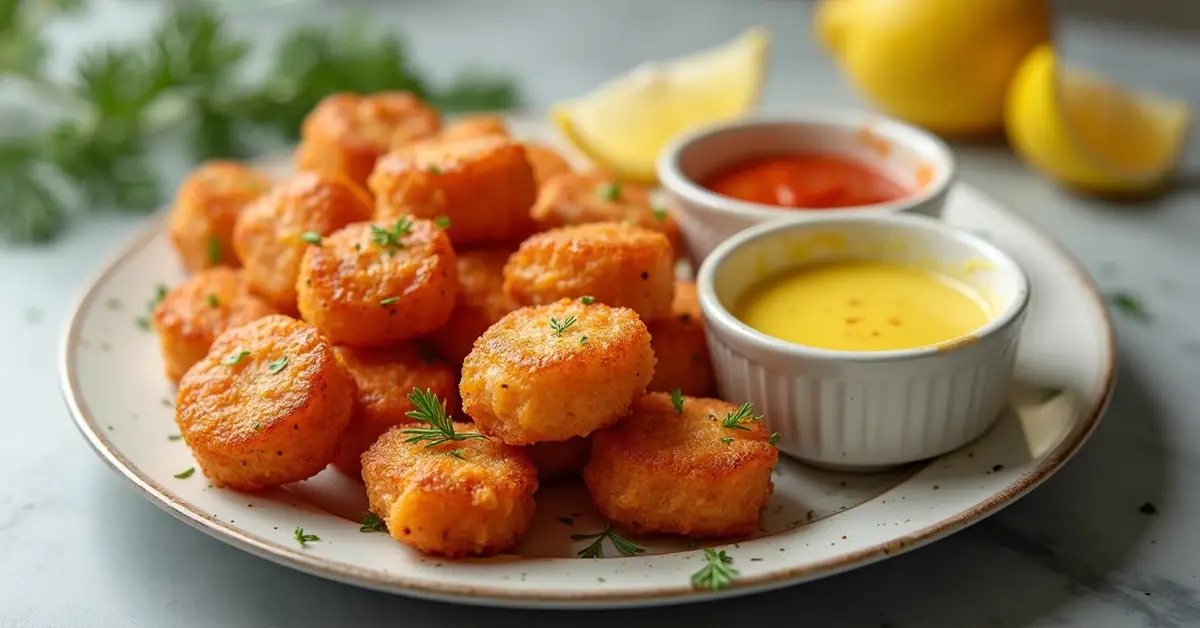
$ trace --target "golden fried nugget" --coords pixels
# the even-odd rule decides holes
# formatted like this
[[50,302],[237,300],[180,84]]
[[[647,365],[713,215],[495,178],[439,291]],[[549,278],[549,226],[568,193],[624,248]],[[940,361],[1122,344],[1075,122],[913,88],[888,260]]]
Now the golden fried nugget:
[[563,441],[615,423],[626,412],[631,402],[642,394],[653,375],[655,359],[646,327],[632,310],[565,299],[549,305],[519,309],[507,315],[484,333],[464,362],[460,382],[464,411],[473,418],[481,431],[510,444],[521,445],[547,441]]
[[213,484],[252,492],[312,477],[332,461],[343,432],[351,417],[356,384],[328,341],[314,327],[282,315],[272,315],[227,331],[217,338],[208,354],[185,374],[179,384],[175,418],[181,434],[203,472]]
[[575,437],[564,441],[536,443],[525,448],[538,472],[539,480],[543,484],[579,476],[588,461],[591,446],[589,437]]
[[647,324],[652,338],[652,346],[658,361],[648,390],[664,392],[679,388],[685,395],[697,397],[710,397],[716,394],[715,377],[705,335],[702,313],[698,302],[695,282],[676,282],[671,316],[651,321]]
[[[368,493],[370,510],[384,520],[392,537],[425,553],[457,558],[469,555],[491,555],[511,548],[531,524],[535,507],[533,496],[538,486],[537,473],[527,454],[519,448],[508,446],[494,439],[475,439],[447,442],[430,447],[425,443],[405,443],[410,437],[397,426],[381,436],[362,457],[362,476]],[[454,422],[455,433],[474,433],[474,425]]]
[[666,237],[653,231],[618,223],[594,223],[555,229],[534,235],[522,243],[505,267],[505,289],[519,304],[550,304],[561,298],[593,297],[598,303],[634,309],[645,321],[670,315],[675,280],[673,252]]
[[541,230],[570,225],[600,222],[622,222],[662,233],[667,237],[677,255],[683,250],[679,225],[665,208],[653,206],[648,188],[633,183],[622,182],[613,176],[602,173],[579,173],[567,172],[552,177],[539,187],[538,199],[531,210],[531,215]]
[[590,460],[584,471],[584,480],[601,515],[635,533],[670,533],[699,538],[743,535],[754,533],[763,509],[773,490],[771,475],[779,454],[761,423],[749,410],[715,399],[684,398],[681,414],[676,411],[668,394],[652,392],[636,402],[629,416],[613,427],[593,434]]
[[303,253],[323,237],[352,222],[369,220],[372,212],[371,200],[359,187],[341,176],[315,173],[301,173],[282,181],[267,194],[244,210],[237,223],[234,234],[234,245],[245,266],[247,276],[253,288],[285,311],[295,311],[297,298],[295,286]]
[[338,346],[335,351],[346,365],[357,386],[357,396],[353,415],[343,437],[339,452],[334,462],[340,469],[356,478],[361,477],[360,456],[381,435],[393,426],[412,423],[412,419],[405,414],[414,409],[407,394],[415,388],[431,391],[447,402],[447,412],[453,414],[460,411],[457,387],[457,371],[425,354],[416,344],[411,342],[392,347],[372,349],[354,349]]
[[178,381],[188,369],[207,354],[215,338],[226,330],[278,312],[271,304],[251,292],[241,270],[220,267],[198,271],[182,284],[167,292],[154,309],[152,323],[157,334],[164,359],[167,376],[173,381]]
[[438,137],[440,140],[453,141],[496,135],[504,137],[509,137],[508,126],[502,116],[488,115],[476,115],[462,118],[448,125]]
[[533,169],[534,177],[539,189],[549,180],[556,176],[573,172],[572,166],[557,151],[546,145],[534,143],[525,143],[527,158]]
[[468,250],[457,253],[457,264],[459,289],[455,307],[448,322],[429,337],[441,358],[459,367],[470,352],[475,342],[489,327],[519,306],[503,291],[503,268],[511,252],[507,247]]
[[301,139],[295,158],[297,169],[341,175],[364,187],[379,158],[394,147],[434,137],[441,129],[440,114],[407,92],[384,92],[368,95],[341,93],[327,96],[306,116],[301,128]]
[[299,310],[303,319],[317,327],[335,343],[353,346],[383,346],[418,337],[438,329],[448,320],[455,304],[457,289],[456,255],[444,231],[428,220],[403,218],[389,223],[354,223],[325,238],[321,246],[310,246],[302,261],[297,282]]
[[428,219],[446,216],[449,220],[449,236],[456,247],[482,243],[506,242],[530,234],[534,228],[529,213],[536,196],[536,187],[523,145],[505,137],[493,135],[458,141],[425,142],[393,151],[381,159],[369,180],[370,188],[377,201],[376,220],[390,221],[409,214]]
[[168,223],[169,237],[187,269],[192,271],[217,266],[237,267],[241,265],[234,252],[233,243],[234,226],[243,208],[267,191],[271,183],[266,174],[240,163],[227,161],[210,161],[193,170],[179,189]]

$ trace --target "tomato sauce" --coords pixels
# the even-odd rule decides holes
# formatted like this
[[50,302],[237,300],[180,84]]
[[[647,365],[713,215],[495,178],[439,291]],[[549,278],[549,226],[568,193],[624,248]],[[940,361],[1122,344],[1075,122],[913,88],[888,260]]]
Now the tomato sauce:
[[805,209],[824,209],[876,204],[895,200],[907,195],[909,191],[884,175],[850,159],[826,155],[784,155],[756,158],[736,164],[707,178],[701,185],[716,193],[740,200],[762,204]]

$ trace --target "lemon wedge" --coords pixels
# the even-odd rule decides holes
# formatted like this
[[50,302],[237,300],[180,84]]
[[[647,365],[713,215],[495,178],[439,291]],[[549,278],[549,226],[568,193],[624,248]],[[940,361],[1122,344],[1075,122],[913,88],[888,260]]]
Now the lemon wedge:
[[1091,193],[1121,195],[1137,195],[1157,189],[1170,173],[1181,150],[1189,121],[1188,107],[1184,102],[1149,93],[1132,91],[1098,76],[1060,65],[1051,46],[1045,45],[1033,50],[1022,63],[1010,86],[1006,107],[1006,126],[1009,138],[1017,152],[1035,168],[1065,184]]
[[739,117],[757,103],[766,67],[770,36],[765,28],[755,28],[745,32],[736,39],[716,47],[671,60],[645,64],[609,81],[590,93],[555,106],[551,113],[552,121],[570,142],[599,166],[627,179],[648,183],[655,182],[655,160],[659,152],[671,138],[695,126]]

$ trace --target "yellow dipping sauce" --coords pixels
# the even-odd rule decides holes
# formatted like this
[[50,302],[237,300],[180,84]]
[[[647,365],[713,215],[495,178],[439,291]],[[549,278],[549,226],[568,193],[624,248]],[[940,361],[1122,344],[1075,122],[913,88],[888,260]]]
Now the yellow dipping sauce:
[[747,291],[732,312],[745,324],[765,334],[800,345],[821,349],[868,352],[924,347],[941,343],[970,334],[989,321],[988,305],[966,286],[949,277],[919,268],[873,261],[841,261],[801,267],[769,278]]

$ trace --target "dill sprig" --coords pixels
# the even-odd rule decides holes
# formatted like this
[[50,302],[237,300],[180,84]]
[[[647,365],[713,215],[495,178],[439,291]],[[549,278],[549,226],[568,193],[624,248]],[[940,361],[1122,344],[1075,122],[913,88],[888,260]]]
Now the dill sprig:
[[577,318],[574,314],[561,321],[555,317],[550,317],[550,325],[555,332],[557,337],[561,337],[565,331],[577,322]]
[[739,571],[731,566],[733,559],[727,555],[725,551],[715,551],[706,547],[704,550],[706,565],[690,577],[693,587],[715,591],[727,588],[736,576],[740,575]]
[[578,551],[576,555],[582,558],[598,558],[603,557],[603,541],[607,538],[621,555],[632,556],[644,552],[644,549],[615,532],[611,523],[602,532],[590,534],[575,534],[570,537],[573,541],[586,540],[593,540],[593,542]]
[[721,422],[721,426],[726,429],[743,430],[749,430],[747,424],[760,421],[763,416],[755,416],[752,414],[753,406],[751,402],[743,402],[735,412],[728,413]]
[[488,438],[483,434],[476,432],[456,433],[452,420],[446,411],[445,402],[428,389],[423,391],[415,387],[408,397],[414,408],[405,415],[430,426],[429,428],[405,428],[400,431],[411,436],[403,442],[410,443],[426,442],[425,448],[433,447],[447,442]]

